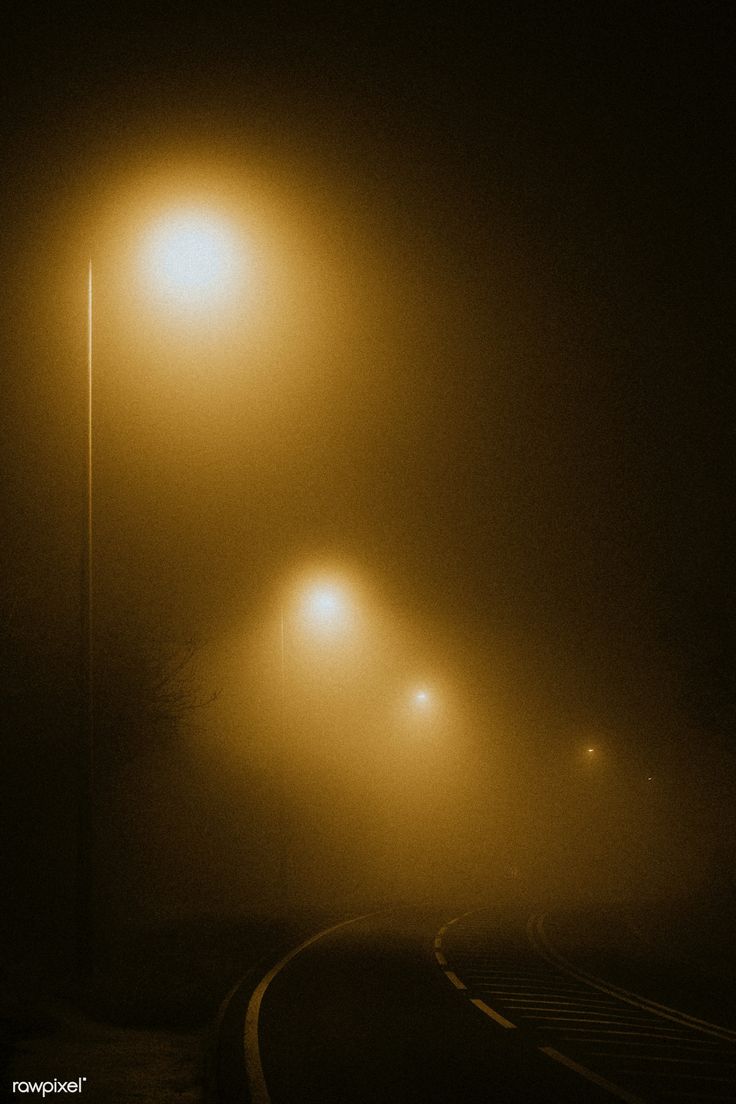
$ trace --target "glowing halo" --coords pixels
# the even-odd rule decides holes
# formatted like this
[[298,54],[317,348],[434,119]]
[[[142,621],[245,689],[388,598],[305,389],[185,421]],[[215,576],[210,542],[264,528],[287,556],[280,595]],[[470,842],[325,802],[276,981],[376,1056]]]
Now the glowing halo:
[[146,234],[143,259],[149,284],[154,293],[184,307],[205,306],[222,299],[232,288],[237,272],[237,259],[238,253],[234,231],[224,218],[206,208],[192,207],[176,209],[163,215],[153,223]]

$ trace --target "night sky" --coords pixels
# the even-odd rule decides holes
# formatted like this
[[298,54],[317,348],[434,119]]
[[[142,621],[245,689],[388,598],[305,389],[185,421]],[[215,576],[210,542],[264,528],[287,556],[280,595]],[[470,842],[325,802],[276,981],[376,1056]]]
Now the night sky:
[[[635,771],[728,788],[734,748],[731,339],[729,334],[732,189],[729,175],[734,15],[724,3],[661,8],[491,5],[483,15],[447,9],[286,14],[245,4],[222,7],[74,11],[57,6],[6,15],[3,28],[2,321],[2,611],[9,686],[32,686],[39,715],[45,693],[73,699],[83,467],[85,269],[96,241],[95,218],[117,180],[174,165],[180,152],[241,173],[267,193],[266,211],[286,210],[279,232],[293,250],[297,307],[285,310],[282,343],[255,351],[252,363],[180,388],[171,370],[155,383],[134,345],[100,339],[96,543],[101,634],[135,622],[163,635],[217,639],[256,612],[277,580],[304,556],[333,554],[357,565],[430,655],[481,705],[504,697],[516,744],[546,763],[591,731]],[[28,785],[29,761],[45,759],[43,739],[16,734],[11,766]]]

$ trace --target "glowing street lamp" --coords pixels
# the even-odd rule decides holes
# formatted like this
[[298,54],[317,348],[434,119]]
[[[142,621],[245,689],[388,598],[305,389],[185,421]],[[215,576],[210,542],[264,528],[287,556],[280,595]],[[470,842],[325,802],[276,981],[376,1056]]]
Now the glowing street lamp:
[[421,684],[406,691],[402,710],[405,720],[411,730],[426,732],[433,728],[437,719],[438,703],[436,690],[425,684]]
[[312,640],[316,636],[321,639],[338,637],[343,638],[349,626],[353,605],[345,586],[331,579],[319,579],[301,585],[291,602],[282,599],[280,610],[280,667],[279,690],[280,701],[281,771],[280,786],[282,791],[281,804],[283,821],[281,827],[281,846],[279,886],[282,906],[285,911],[289,900],[289,872],[291,848],[291,835],[287,813],[288,789],[286,776],[287,766],[288,715],[287,704],[287,628],[293,627],[296,613],[296,621]]
[[344,638],[350,627],[354,611],[354,602],[344,583],[328,578],[319,578],[301,583],[291,601],[282,600],[280,611],[281,643],[280,668],[282,736],[286,737],[286,645],[287,623],[299,626],[306,636],[313,640]]
[[428,690],[423,688],[414,691],[412,697],[412,702],[417,710],[426,710],[430,707],[431,699]]
[[305,589],[301,606],[302,620],[306,628],[312,632],[331,635],[345,630],[348,624],[351,606],[346,593],[340,585],[333,582],[318,582]]
[[156,298],[186,309],[203,309],[211,307],[226,296],[237,282],[241,258],[231,226],[217,213],[205,207],[181,207],[160,216],[148,228],[142,256],[143,271],[148,287]]
[[331,621],[340,608],[340,599],[338,595],[335,591],[322,588],[316,591],[310,596],[309,603],[310,610],[314,617],[322,623]]
[[[150,226],[142,244],[142,258],[150,292],[161,301],[166,300],[183,309],[212,307],[235,285],[239,267],[239,252],[235,235],[227,222],[206,207],[187,207],[168,212]],[[93,267],[90,259],[87,276],[87,330],[86,373],[87,377],[85,515],[82,557],[80,608],[82,648],[81,679],[81,764],[76,902],[77,912],[77,966],[82,971],[89,968],[93,950],[93,936],[95,748],[93,622]]]

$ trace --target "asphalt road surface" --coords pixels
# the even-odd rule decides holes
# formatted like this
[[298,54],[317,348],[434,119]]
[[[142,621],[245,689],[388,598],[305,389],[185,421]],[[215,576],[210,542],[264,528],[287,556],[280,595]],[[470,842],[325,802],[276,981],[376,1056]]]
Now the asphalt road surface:
[[699,984],[645,946],[645,933],[620,917],[536,913],[488,908],[467,913],[395,910],[328,925],[288,951],[271,969],[249,978],[231,1003],[223,1042],[230,1073],[223,1078],[222,1103],[285,1104],[431,1104],[435,1102],[565,1102],[630,1101],[714,1102],[736,1100],[736,1031],[725,983],[722,995],[706,977]]

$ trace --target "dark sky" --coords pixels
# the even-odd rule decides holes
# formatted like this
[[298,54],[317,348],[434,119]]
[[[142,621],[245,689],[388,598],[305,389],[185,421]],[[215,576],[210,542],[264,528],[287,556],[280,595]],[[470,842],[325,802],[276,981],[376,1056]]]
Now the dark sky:
[[[69,383],[69,362],[84,353],[68,279],[86,264],[85,202],[109,171],[142,170],[182,142],[272,174],[277,193],[298,195],[293,210],[308,212],[313,242],[321,235],[335,272],[377,257],[364,289],[371,308],[331,346],[327,339],[310,354],[308,383],[292,384],[275,414],[261,395],[240,438],[231,417],[219,448],[207,442],[216,402],[199,416],[187,409],[187,451],[180,441],[181,408],[157,413],[150,392],[134,400],[121,383],[134,428],[121,432],[114,388],[101,395],[99,542],[101,590],[119,617],[130,603],[206,634],[228,624],[231,609],[257,607],[261,591],[298,556],[328,549],[363,565],[377,584],[424,632],[436,634],[473,686],[484,687],[498,647],[514,656],[519,704],[624,726],[633,747],[645,725],[670,724],[669,708],[685,698],[699,716],[729,709],[733,602],[730,537],[732,492],[731,340],[727,333],[732,189],[728,178],[733,17],[725,4],[641,11],[633,4],[585,10],[493,5],[482,15],[405,8],[324,16],[243,6],[84,11],[55,6],[5,16],[1,264],[5,287],[2,476],[8,511],[3,527],[3,610],[14,630],[68,646],[73,639],[81,450],[82,381]],[[166,437],[173,443],[167,459],[156,451]]]

